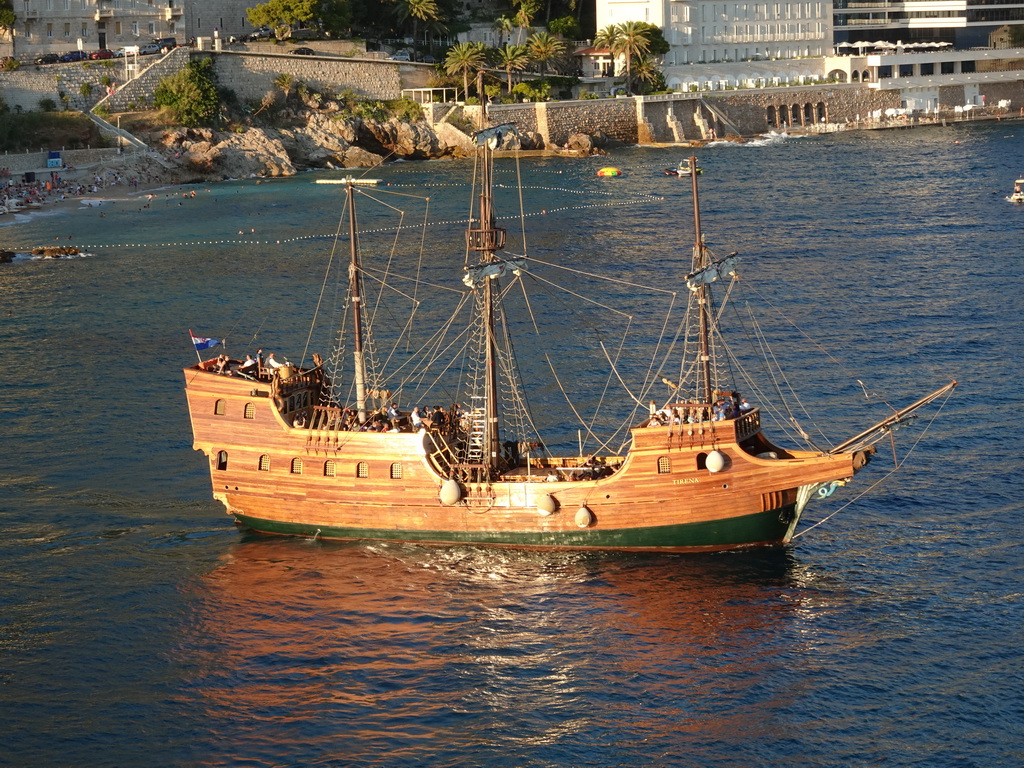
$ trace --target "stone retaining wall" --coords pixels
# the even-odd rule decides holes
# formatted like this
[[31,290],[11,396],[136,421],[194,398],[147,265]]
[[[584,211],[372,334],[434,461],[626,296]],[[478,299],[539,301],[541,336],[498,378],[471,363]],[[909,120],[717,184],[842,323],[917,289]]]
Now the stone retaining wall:
[[[48,151],[10,154],[6,153],[0,155],[0,168],[5,168],[13,174],[20,174],[28,171],[47,172],[60,169],[47,169]],[[62,150],[61,159],[64,164],[79,168],[101,162],[109,161],[120,156],[117,148]],[[124,154],[134,151],[134,149],[126,148]]]
[[349,89],[361,95],[376,99],[394,99],[400,96],[402,88],[426,87],[427,74],[420,75],[423,65],[406,66],[395,62],[384,62],[361,59],[347,59],[286,55],[264,55],[228,52],[214,55],[214,67],[219,83],[235,92],[241,101],[260,100],[270,90],[274,89],[273,80],[281,74],[288,74],[315,89],[339,91]]

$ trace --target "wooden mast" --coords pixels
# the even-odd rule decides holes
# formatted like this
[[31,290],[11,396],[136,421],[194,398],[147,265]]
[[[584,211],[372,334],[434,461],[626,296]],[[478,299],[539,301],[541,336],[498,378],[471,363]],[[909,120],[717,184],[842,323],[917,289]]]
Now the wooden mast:
[[[708,284],[701,282],[697,292],[699,319],[700,375],[704,391],[703,395],[709,407],[714,405],[711,377],[710,350],[710,300]],[[695,156],[688,158],[692,188],[695,240],[694,245],[692,271],[696,273],[707,266],[706,251],[702,236],[699,204],[697,160]]]
[[354,179],[348,178],[346,185],[346,190],[350,229],[349,293],[352,307],[354,355],[354,380],[358,418],[360,423],[364,423],[367,417],[366,404],[366,374],[363,344],[363,327],[361,307],[362,300],[361,289],[361,279],[359,267],[356,213],[354,198]]

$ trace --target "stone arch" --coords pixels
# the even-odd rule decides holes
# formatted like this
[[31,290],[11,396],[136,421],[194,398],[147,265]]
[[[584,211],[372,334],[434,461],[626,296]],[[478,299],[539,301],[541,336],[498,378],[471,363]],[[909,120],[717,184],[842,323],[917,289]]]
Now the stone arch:
[[778,125],[778,120],[776,107],[773,105],[769,105],[766,109],[766,122],[769,127],[776,126]]
[[827,122],[827,108],[825,102],[819,102],[816,106],[816,122],[820,123]]
[[844,70],[838,69],[834,69],[828,73],[827,78],[830,80],[834,80],[837,82],[843,83],[847,82],[847,74]]
[[801,107],[797,104],[793,104],[790,108],[790,122],[793,127],[801,123]]
[[863,70],[861,77],[861,82],[863,83],[870,82],[870,72],[867,70]]
[[860,74],[858,70],[854,70],[851,74],[851,82],[855,83],[860,81]]

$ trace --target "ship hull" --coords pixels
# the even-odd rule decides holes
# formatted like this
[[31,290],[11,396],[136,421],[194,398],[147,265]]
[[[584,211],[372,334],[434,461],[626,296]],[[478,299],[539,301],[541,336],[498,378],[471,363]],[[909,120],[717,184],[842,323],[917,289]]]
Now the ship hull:
[[586,531],[563,531],[537,530],[501,531],[405,530],[400,532],[384,529],[321,526],[255,518],[237,512],[234,516],[238,523],[259,533],[333,540],[358,540],[399,541],[432,545],[478,545],[530,549],[670,552],[685,553],[717,551],[783,544],[791,522],[796,514],[793,504],[780,509],[756,514],[697,523]]
[[[453,497],[451,474],[436,460],[437,437],[426,431],[381,434],[292,427],[295,414],[310,408],[299,394],[283,397],[268,384],[218,375],[200,365],[184,370],[196,450],[208,455],[213,494],[239,523],[263,533],[337,539],[357,539],[558,549],[696,552],[787,544],[808,499],[818,488],[850,478],[857,467],[854,454],[785,453],[779,458],[766,458],[774,447],[761,434],[757,413],[725,421],[634,430],[629,454],[615,459],[606,477],[566,480],[588,473],[571,458],[546,465],[525,464],[513,473],[481,484],[459,480]],[[708,457],[717,452],[724,466],[708,469]],[[557,469],[559,481],[546,481]]]

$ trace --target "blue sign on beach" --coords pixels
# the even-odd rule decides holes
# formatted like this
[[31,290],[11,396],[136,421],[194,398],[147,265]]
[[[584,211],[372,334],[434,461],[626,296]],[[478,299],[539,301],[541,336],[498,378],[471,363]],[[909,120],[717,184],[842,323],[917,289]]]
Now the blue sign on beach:
[[59,151],[49,151],[48,153],[47,168],[58,168],[62,167],[61,152]]

